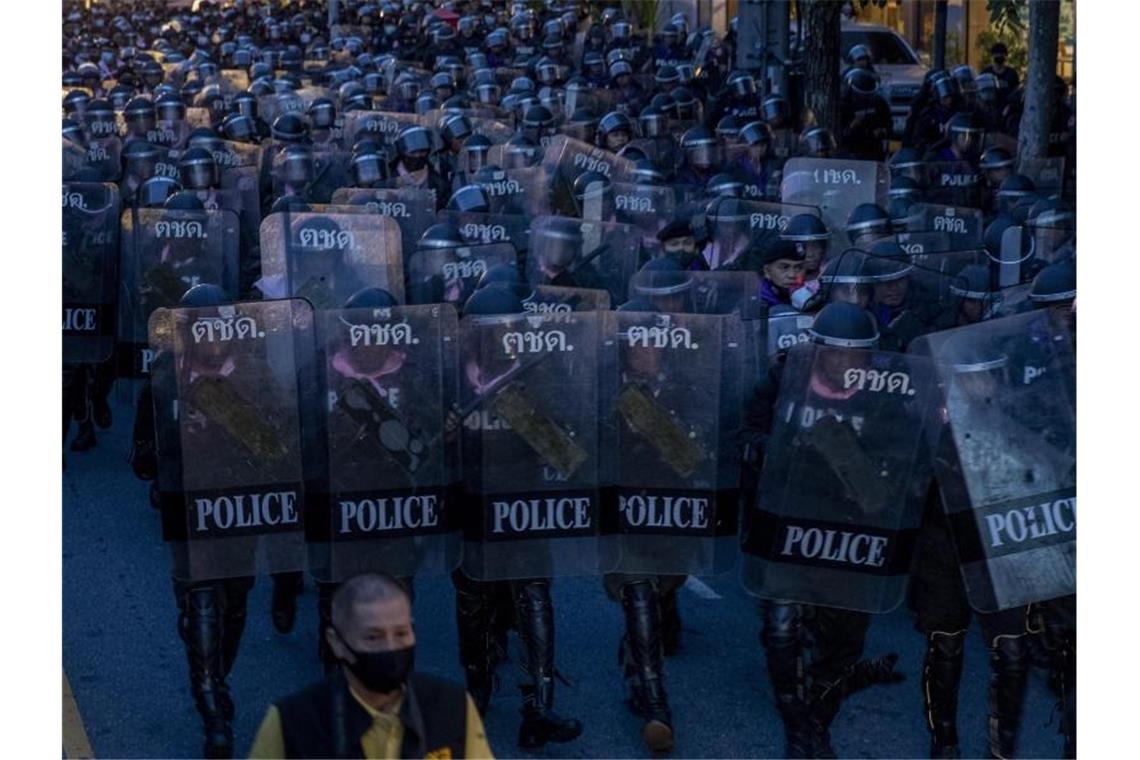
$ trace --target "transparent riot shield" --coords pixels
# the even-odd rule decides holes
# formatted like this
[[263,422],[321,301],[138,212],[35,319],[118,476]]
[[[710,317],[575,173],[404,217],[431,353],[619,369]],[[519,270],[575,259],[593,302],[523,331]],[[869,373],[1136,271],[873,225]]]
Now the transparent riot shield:
[[406,187],[397,189],[351,188],[342,188],[333,193],[332,201],[333,205],[345,205],[360,206],[369,212],[393,219],[399,227],[403,251],[414,251],[419,240],[428,227],[433,224],[434,201],[430,192],[423,188]]
[[638,227],[646,238],[655,239],[658,233],[676,217],[676,196],[671,187],[620,182],[614,184],[613,189],[617,221]]
[[761,307],[759,277],[754,271],[716,271],[657,272],[639,271],[632,276],[629,285],[629,297],[649,300],[659,312],[675,314],[737,315],[743,320],[753,320],[759,318]]
[[119,236],[118,214],[119,194],[116,186],[108,183],[63,183],[62,188],[62,314],[63,362],[68,363],[98,363],[110,359],[113,353],[115,334],[114,307],[118,280]]
[[530,247],[527,258],[527,280],[535,284],[606,290],[610,295],[611,303],[618,305],[625,302],[627,283],[640,264],[640,230],[630,225],[616,223],[590,222],[565,217],[546,216],[534,218],[530,228]]
[[368,309],[336,310],[317,313],[318,365],[322,371],[321,398],[328,401],[323,410],[327,455],[324,482],[310,493],[310,510],[306,521],[310,566],[316,578],[337,583],[360,572],[383,572],[397,577],[448,573],[458,565],[460,546],[458,441],[447,436],[443,424],[456,396],[457,315],[449,305],[431,305]]
[[151,316],[149,335],[156,358],[152,381],[156,419],[159,494],[162,506],[164,537],[171,545],[174,579],[193,582],[299,570],[305,566],[305,444],[315,436],[305,423],[306,410],[314,409],[312,311],[302,300],[250,302],[217,307],[162,309]]
[[564,135],[558,135],[552,138],[545,151],[542,166],[549,180],[550,203],[555,212],[570,216],[582,216],[582,210],[574,192],[575,179],[587,172],[597,172],[607,177],[612,182],[634,182],[633,162],[610,152]]
[[121,152],[122,144],[118,136],[92,137],[86,147],[86,167],[93,168],[99,173],[101,181],[108,182],[116,182],[121,178],[122,170]]
[[1010,226],[1003,232],[1001,249],[995,262],[1000,272],[999,280],[1002,288],[1029,282],[1045,267],[1067,256],[1074,255],[1075,231],[1061,228],[1021,226]]
[[742,581],[748,592],[761,597],[875,613],[893,611],[903,599],[930,473],[923,454],[936,380],[929,360],[890,352],[809,344],[792,348],[786,360],[757,492],[746,512],[742,535]]
[[474,244],[508,243],[517,251],[526,251],[529,246],[528,240],[531,218],[523,215],[494,213],[466,212],[444,210],[436,213],[436,222],[452,224],[466,240]]
[[[943,232],[909,231],[896,233],[890,237],[902,247],[912,257],[918,257],[927,254],[954,250],[955,246],[951,243],[950,236]],[[919,259],[915,258],[915,263],[922,263]]]
[[783,231],[792,217],[801,214],[819,215],[818,208],[807,206],[719,197],[706,201],[694,201],[695,210],[692,216],[694,226],[704,229],[707,240],[702,254],[710,269],[759,269],[759,263],[744,260],[747,251],[760,251]]
[[478,580],[524,579],[600,573],[601,510],[598,489],[598,354],[601,322],[597,312],[546,315],[515,315],[499,317],[467,316],[460,321],[460,411],[466,499],[462,571]]
[[305,110],[305,104],[302,98],[295,92],[288,92],[265,95],[258,97],[258,116],[270,125],[279,117],[285,114],[293,113],[303,115]]
[[806,314],[785,306],[773,308],[766,320],[765,352],[770,364],[779,356],[785,354],[797,345],[812,342],[809,331],[814,321],[815,314]]
[[388,291],[400,302],[404,301],[403,269],[399,228],[391,218],[368,214],[322,214],[279,212],[268,215],[261,224],[261,246],[262,274],[257,286],[267,298],[299,297],[307,299],[317,311],[340,308],[349,297],[365,287],[378,287]]
[[1032,180],[1039,194],[1043,197],[1048,197],[1061,194],[1064,186],[1065,166],[1065,159],[1060,157],[1035,159],[1026,157],[1019,162],[1019,172]]
[[925,167],[927,180],[925,184],[924,198],[929,203],[963,207],[980,208],[984,184],[978,169],[968,161],[938,161],[926,163]]
[[1075,361],[1068,333],[1052,323],[1048,311],[1036,311],[926,336],[914,349],[932,356],[941,383],[944,426],[931,432],[936,472],[971,606],[984,614],[1076,593],[1076,480]]
[[517,288],[525,313],[543,315],[565,313],[573,311],[609,311],[611,306],[609,291],[597,289],[578,288],[522,283]]
[[352,184],[349,166],[351,154],[342,150],[333,143],[323,143],[314,147],[314,176],[305,194],[314,203],[329,203],[337,190]]
[[612,483],[603,502],[605,565],[619,573],[716,575],[732,568],[737,550],[740,463],[735,442],[740,427],[741,403],[742,324],[738,319],[702,315],[617,312],[607,314],[606,346],[615,356],[616,370],[607,374],[603,387],[604,461]]
[[482,188],[490,204],[491,211],[495,213],[534,216],[550,213],[549,192],[546,175],[541,167],[520,167],[506,170],[480,171],[472,176],[472,182]]
[[375,140],[384,145],[393,145],[398,133],[406,127],[415,126],[427,126],[424,119],[416,114],[379,111],[353,111],[345,114],[344,132],[346,145],[354,145],[359,138],[366,137]]
[[781,202],[786,203],[814,206],[818,208],[822,218],[832,232],[832,248],[844,248],[848,241],[845,227],[852,211],[862,203],[874,203],[886,208],[889,179],[889,169],[884,163],[843,159],[797,158],[788,159],[785,165],[781,186]]
[[121,218],[121,249],[118,303],[117,344],[119,377],[139,379],[148,376],[154,355],[147,342],[148,319],[157,308],[174,308],[188,289],[198,284],[206,283],[218,285],[233,299],[239,291],[239,219],[229,210],[189,211],[143,208],[127,208]]
[[490,268],[499,264],[517,265],[517,252],[510,243],[473,243],[469,246],[442,248],[419,248],[408,254],[406,263],[408,302],[414,304],[449,303],[460,309],[476,288],[483,274]]
[[434,109],[429,111],[421,117],[425,124],[429,124],[438,129],[444,118],[454,115],[463,115],[470,121],[473,133],[485,136],[494,144],[498,145],[506,142],[514,136],[515,132],[513,128],[491,116],[491,111],[484,109],[452,109]]
[[922,230],[943,233],[949,238],[951,249],[958,250],[981,247],[984,228],[982,211],[977,208],[967,208],[930,204],[915,204],[910,211],[919,217]]

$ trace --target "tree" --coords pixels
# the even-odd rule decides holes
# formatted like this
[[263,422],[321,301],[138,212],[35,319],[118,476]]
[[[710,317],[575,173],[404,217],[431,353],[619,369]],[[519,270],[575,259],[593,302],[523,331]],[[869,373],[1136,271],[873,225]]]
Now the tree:
[[841,129],[840,118],[840,22],[843,3],[832,0],[803,0],[803,15],[805,46],[803,53],[805,106],[814,116],[815,123],[839,134]]
[[1053,114],[1054,97],[1053,91],[1056,74],[1060,14],[1060,3],[1052,0],[1041,0],[1029,4],[1029,57],[1024,96],[1023,111],[1019,127],[1018,154],[1020,160],[1046,157]]

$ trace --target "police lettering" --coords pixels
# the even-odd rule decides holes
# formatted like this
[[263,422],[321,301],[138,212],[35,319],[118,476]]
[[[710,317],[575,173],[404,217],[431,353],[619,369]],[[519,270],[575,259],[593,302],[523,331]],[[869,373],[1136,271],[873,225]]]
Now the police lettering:
[[299,519],[295,506],[296,492],[286,491],[261,494],[242,494],[212,498],[198,498],[194,500],[196,519],[195,532],[201,533],[243,528],[297,524]]
[[63,331],[75,331],[86,332],[95,331],[97,328],[96,310],[91,308],[64,308]]
[[1006,512],[986,515],[985,519],[990,548],[1002,546],[1006,543],[1021,543],[1031,539],[1038,539],[1062,533],[1072,533],[1075,529],[1075,497],[1010,510]]
[[787,529],[781,554],[783,556],[825,560],[843,564],[864,565],[871,567],[882,567],[886,561],[884,556],[888,541],[887,537],[827,529],[813,528],[804,528],[791,524]]
[[708,529],[708,498],[678,497],[666,496],[662,497],[633,495],[619,497],[619,508],[626,523],[631,527],[670,528],[701,530]]
[[344,534],[397,531],[408,529],[432,528],[438,525],[439,515],[436,495],[423,495],[390,498],[364,499],[357,501],[339,501],[340,524],[338,532]]
[[592,526],[589,512],[590,500],[587,496],[577,498],[551,498],[493,502],[494,524],[492,533],[522,533],[582,529],[588,529]]

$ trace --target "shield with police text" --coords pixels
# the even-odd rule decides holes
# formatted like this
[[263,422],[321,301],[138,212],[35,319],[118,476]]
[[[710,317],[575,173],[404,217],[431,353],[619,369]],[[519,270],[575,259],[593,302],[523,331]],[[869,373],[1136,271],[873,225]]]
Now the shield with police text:
[[604,176],[612,182],[635,182],[633,162],[603,149],[564,135],[555,135],[545,150],[542,166],[548,178],[551,208],[557,213],[572,216],[584,216],[582,192],[576,193],[575,181],[586,172],[595,172]]
[[740,429],[743,328],[740,320],[706,315],[616,312],[607,315],[606,346],[616,369],[603,376],[603,483],[607,485],[603,502],[605,565],[621,573],[714,575],[732,569],[737,552],[740,461],[735,441]]
[[344,205],[361,206],[369,212],[393,219],[401,230],[402,251],[413,251],[424,231],[433,223],[434,200],[429,190],[415,187],[405,187],[396,189],[362,188],[342,188],[334,192],[332,199],[333,205]]
[[758,319],[761,311],[760,280],[756,272],[723,270],[719,271],[699,271],[667,272],[639,271],[632,276],[629,287],[629,298],[649,300],[658,312],[716,315],[736,314],[743,320]]
[[362,138],[372,139],[383,145],[393,146],[400,131],[410,126],[429,126],[424,118],[415,114],[379,111],[352,111],[345,114],[344,130],[345,136],[344,145],[354,145]]
[[262,275],[257,285],[266,298],[298,297],[307,299],[316,310],[339,309],[351,295],[367,287],[377,287],[388,291],[399,303],[404,301],[403,269],[399,228],[392,219],[372,214],[326,214],[278,212],[265,217],[261,225]]
[[903,599],[929,476],[928,461],[923,455],[936,380],[929,360],[891,352],[809,344],[792,348],[786,360],[757,492],[746,512],[742,535],[742,581],[748,592],[761,597],[875,613],[893,611]]
[[156,309],[175,307],[186,291],[197,284],[217,284],[230,298],[236,298],[239,288],[239,220],[233,212],[226,210],[192,211],[144,208],[130,208],[122,213],[122,228],[117,328],[120,376],[137,379],[149,375],[153,352],[147,343],[147,327],[150,316]]
[[983,217],[981,210],[977,208],[947,206],[938,204],[915,204],[910,208],[910,212],[919,216],[922,230],[947,234],[953,250],[959,250],[982,247]]
[[676,196],[671,187],[665,186],[620,182],[613,185],[614,201],[617,221],[638,227],[646,238],[655,240],[658,233],[676,217]]
[[745,200],[728,197],[718,197],[705,202],[698,202],[692,220],[694,227],[703,229],[706,242],[702,254],[710,269],[760,269],[760,260],[749,260],[749,254],[755,254],[761,251],[781,234],[792,217],[803,214],[819,217],[819,210],[811,206]]
[[608,311],[611,305],[609,292],[604,290],[521,283],[515,286],[526,313],[542,315],[578,311]]
[[611,304],[618,305],[625,302],[628,281],[640,264],[641,246],[641,233],[638,228],[621,223],[588,222],[572,218],[547,216],[533,219],[530,230],[530,247],[527,258],[527,279],[535,284],[606,290],[610,294]]
[[945,204],[954,206],[980,208],[984,184],[981,175],[975,165],[967,161],[936,161],[925,163],[927,181],[925,185],[924,197],[927,203]]
[[765,351],[770,363],[779,356],[785,354],[797,345],[811,342],[809,331],[815,319],[815,314],[805,314],[790,307],[781,305],[777,307],[773,307],[765,321]]
[[1064,185],[1065,173],[1065,161],[1064,157],[1040,158],[1034,158],[1024,157],[1019,163],[1019,173],[1029,178],[1034,184],[1038,193],[1043,197],[1048,197],[1061,194]]
[[451,572],[459,563],[458,439],[446,433],[444,421],[456,398],[457,315],[448,304],[325,311],[317,313],[317,338],[327,455],[324,477],[310,487],[306,525],[311,570],[319,579],[335,583],[360,572],[380,572],[400,577]]
[[151,316],[149,335],[156,357],[152,378],[156,423],[159,495],[163,516],[163,532],[172,549],[174,579],[192,582],[300,570],[305,564],[305,462],[316,433],[307,426],[316,408],[311,307],[301,300],[238,303],[213,307],[162,309]]
[[550,213],[549,196],[550,192],[545,171],[539,166],[529,166],[504,170],[502,169],[482,170],[472,174],[470,181],[482,189],[487,199],[491,212],[514,215],[533,216]]
[[119,240],[118,210],[119,196],[117,186],[107,183],[63,183],[62,188],[62,252],[63,362],[68,363],[97,363],[111,359],[115,335],[114,307],[118,278]]
[[1048,311],[1040,310],[925,336],[913,350],[931,355],[940,378],[943,426],[930,432],[937,476],[971,606],[984,614],[1076,593],[1076,478],[1075,361],[1069,332]]
[[519,214],[468,212],[445,210],[436,213],[436,222],[452,224],[460,233],[463,239],[473,244],[509,244],[517,251],[526,251],[528,247],[531,217]]
[[886,208],[890,172],[884,163],[841,159],[796,157],[788,160],[785,164],[781,186],[781,201],[785,203],[814,206],[818,208],[822,219],[831,231],[833,247],[846,247],[848,240],[845,228],[851,213],[860,204],[873,203]]
[[502,264],[514,266],[518,262],[515,248],[510,243],[473,243],[465,246],[441,248],[426,247],[413,250],[406,259],[408,302],[414,304],[449,303],[460,309],[477,287],[482,276],[491,267]]
[[463,572],[479,581],[597,574],[600,570],[601,509],[598,488],[598,356],[601,316],[593,311],[544,315],[466,316],[460,321],[460,410],[465,490]]

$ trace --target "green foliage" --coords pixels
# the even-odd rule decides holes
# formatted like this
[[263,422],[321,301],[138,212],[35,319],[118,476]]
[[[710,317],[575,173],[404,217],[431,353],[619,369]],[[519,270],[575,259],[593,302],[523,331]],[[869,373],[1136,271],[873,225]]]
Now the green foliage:
[[[988,0],[987,5],[991,23],[999,32],[1024,32],[1028,22],[1028,0]],[[1052,2],[1052,0],[1040,0]]]
[[992,63],[990,49],[995,43],[1000,42],[1004,43],[1008,50],[1006,65],[1014,69],[1023,79],[1027,70],[1028,62],[1028,40],[1025,30],[1015,31],[1007,27],[1001,31],[997,31],[993,28],[983,30],[976,35],[975,42],[975,47],[979,54],[981,63],[978,71]]

